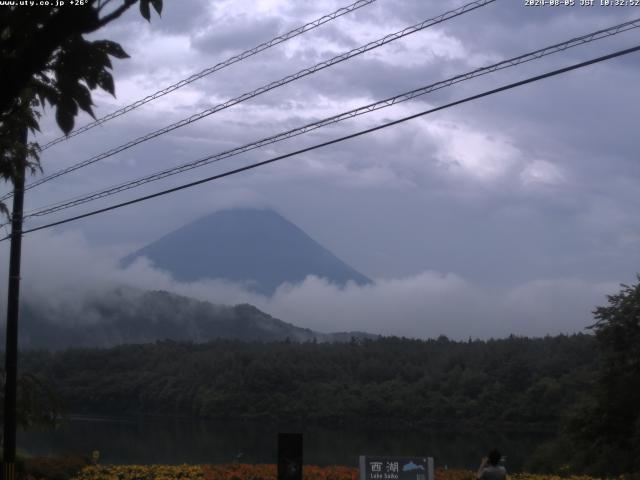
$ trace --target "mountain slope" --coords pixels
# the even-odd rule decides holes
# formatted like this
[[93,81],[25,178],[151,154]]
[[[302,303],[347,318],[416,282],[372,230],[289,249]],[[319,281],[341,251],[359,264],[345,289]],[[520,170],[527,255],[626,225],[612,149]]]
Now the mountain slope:
[[316,340],[321,342],[348,341],[353,337],[375,337],[368,334],[352,332],[330,334],[320,333],[278,320],[250,305],[222,306],[162,291],[142,291],[122,287],[93,296],[68,302],[56,302],[50,305],[35,304],[27,301],[22,304],[19,337],[21,348],[42,348],[54,350],[70,347],[108,347],[123,344],[152,343],[161,340],[185,341],[198,343],[218,339],[265,342],[290,340],[300,342]]
[[309,275],[317,275],[341,286],[352,280],[361,285],[371,283],[369,279],[349,266],[315,241],[299,228],[272,210],[248,209],[234,209],[213,213],[172,232],[124,258],[122,262],[125,267],[139,257],[147,257],[156,267],[169,272],[178,281],[194,281],[207,278],[215,278],[247,284],[249,288],[259,293],[270,295],[283,283],[299,283]]

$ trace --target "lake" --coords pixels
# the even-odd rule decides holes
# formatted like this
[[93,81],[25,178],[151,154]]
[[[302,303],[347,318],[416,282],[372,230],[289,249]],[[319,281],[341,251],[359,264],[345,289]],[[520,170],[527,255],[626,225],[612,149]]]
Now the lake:
[[[71,453],[89,455],[94,450],[100,451],[101,463],[118,464],[192,464],[233,462],[240,453],[242,463],[276,463],[278,427],[255,423],[210,421],[179,418],[113,418],[74,416],[67,419],[58,429],[50,431],[18,431],[18,450],[35,455],[55,455]],[[498,447],[506,458],[507,469],[511,472],[520,471],[528,457],[537,446],[550,438],[550,434],[491,434],[483,432],[461,434],[432,431],[417,432],[350,429],[338,430],[315,427],[304,430],[304,463],[324,466],[333,464],[357,466],[357,455],[433,456],[437,467],[476,469],[482,456],[493,446]],[[279,429],[283,431],[296,431],[289,429]]]

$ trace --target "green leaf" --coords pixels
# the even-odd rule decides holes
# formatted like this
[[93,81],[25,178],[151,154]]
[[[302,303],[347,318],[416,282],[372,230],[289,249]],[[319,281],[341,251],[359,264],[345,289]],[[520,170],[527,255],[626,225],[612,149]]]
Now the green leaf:
[[45,101],[54,107],[58,102],[58,93],[56,89],[48,84],[41,82],[36,81],[34,84],[34,89],[42,107],[44,108],[45,104]]
[[95,116],[92,109],[92,105],[94,105],[92,101],[91,95],[88,89],[84,85],[76,84],[74,91],[74,99],[80,108],[84,111],[88,113],[95,119]]
[[74,117],[78,114],[78,105],[71,96],[66,96],[68,97],[63,97],[62,100],[61,105],[62,105],[64,109],[68,110]]
[[152,5],[158,14],[159,15],[161,15],[162,10],[163,6],[163,1],[161,0],[151,0]]
[[96,89],[98,85],[97,82],[97,78],[95,74],[93,74],[85,77],[85,81],[90,90],[92,90]]
[[31,116],[26,119],[25,123],[27,127],[32,133],[39,132],[40,132],[40,129],[37,116]]
[[97,82],[100,87],[104,90],[108,92],[115,97],[115,91],[114,82],[113,78],[111,74],[105,71],[104,71],[99,74]]
[[109,55],[119,59],[131,58],[123,49],[120,44],[110,41],[106,40],[102,40],[93,42],[93,44]]
[[140,0],[140,11],[142,16],[148,21],[150,21],[150,10],[149,6],[150,0]]
[[56,120],[59,126],[66,136],[73,129],[74,123],[74,114],[70,111],[61,105],[58,105],[56,112]]

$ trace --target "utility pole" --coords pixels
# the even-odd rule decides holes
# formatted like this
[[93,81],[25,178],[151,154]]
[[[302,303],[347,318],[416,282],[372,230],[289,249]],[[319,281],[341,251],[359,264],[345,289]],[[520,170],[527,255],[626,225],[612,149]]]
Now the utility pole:
[[27,130],[25,126],[20,140],[22,144],[22,152],[17,160],[14,182],[13,207],[11,218],[10,256],[8,292],[6,336],[5,363],[3,449],[2,480],[15,480],[16,430],[17,425],[16,408],[17,362],[18,338],[19,291],[20,287],[21,251],[25,177],[26,165]]

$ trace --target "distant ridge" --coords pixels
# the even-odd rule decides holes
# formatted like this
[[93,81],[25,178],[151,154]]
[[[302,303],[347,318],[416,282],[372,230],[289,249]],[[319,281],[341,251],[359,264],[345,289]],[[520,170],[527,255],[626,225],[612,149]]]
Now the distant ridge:
[[265,295],[272,295],[282,283],[300,283],[309,275],[315,275],[341,286],[352,280],[359,285],[370,284],[371,280],[348,265],[318,243],[298,227],[272,210],[243,208],[220,211],[201,218],[168,234],[122,259],[123,266],[127,266],[140,257],[146,257],[158,268],[169,272],[176,280],[191,282],[207,278],[224,280],[246,284],[249,289]]
[[[293,342],[347,342],[354,338],[377,338],[373,335],[362,332],[323,333],[299,327],[272,317],[249,304],[230,306],[218,305],[164,291],[144,291],[126,287],[119,287],[89,296],[50,303],[24,301],[21,306],[20,347],[24,349],[42,349],[56,350],[72,347],[108,347],[124,344],[141,344],[167,340],[200,343],[218,339],[225,339],[252,342],[269,342],[289,340]],[[1,341],[5,332],[0,332]]]

